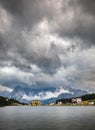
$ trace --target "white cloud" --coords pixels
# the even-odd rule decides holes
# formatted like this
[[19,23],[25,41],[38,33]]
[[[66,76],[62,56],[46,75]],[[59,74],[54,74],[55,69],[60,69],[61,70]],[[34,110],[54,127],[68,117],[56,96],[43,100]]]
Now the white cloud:
[[[61,52],[62,59],[61,57],[62,65],[62,66],[56,70],[56,73],[52,74],[43,73],[41,69],[35,64],[31,64],[31,69],[30,69],[27,71],[21,70],[21,69],[14,66],[10,66],[0,67],[0,75],[1,75],[0,79],[1,81],[3,80],[5,81],[9,79],[11,80],[14,79],[21,81],[21,82],[31,86],[35,84],[36,86],[36,82],[38,82],[50,84],[55,87],[59,86],[59,84],[67,86],[69,85],[74,87],[75,88],[81,88],[86,90],[90,89],[94,91],[95,79],[94,81],[95,74],[94,70],[95,64],[95,55],[94,57],[95,48],[93,47],[86,50],[82,50],[75,48],[75,51],[69,51],[65,54],[62,54]],[[38,86],[36,87],[41,87],[37,84]],[[66,67],[64,66],[65,64],[66,66]]]
[[2,91],[6,92],[6,91],[11,93],[13,90],[14,89],[4,86],[0,85],[0,91]]
[[31,72],[29,73],[30,72],[25,72],[21,70],[20,69],[15,67],[16,66],[8,66],[10,67],[6,66],[8,67],[0,67],[0,73],[1,75],[0,80],[6,80],[4,81],[8,80],[12,80],[13,79],[18,80],[29,85],[32,85],[33,82],[32,81],[33,76],[34,76]]
[[60,94],[69,93],[73,94],[74,93],[67,91],[69,90],[66,90],[62,87],[61,86],[58,90],[57,88],[55,92],[48,91],[44,92],[43,91],[38,93],[39,94],[31,96],[23,95],[22,99],[31,100],[43,100],[47,99],[54,98],[58,97]]

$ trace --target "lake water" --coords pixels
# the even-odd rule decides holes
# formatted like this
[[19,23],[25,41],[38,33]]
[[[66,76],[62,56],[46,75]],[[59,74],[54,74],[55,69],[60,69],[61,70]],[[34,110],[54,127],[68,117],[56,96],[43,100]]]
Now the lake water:
[[95,130],[95,109],[94,105],[92,108],[91,106],[87,107],[81,106],[80,107],[74,106],[76,107],[70,106],[51,106],[47,107],[47,106],[38,107],[22,106],[13,107],[9,106],[11,107],[0,107],[0,130]]

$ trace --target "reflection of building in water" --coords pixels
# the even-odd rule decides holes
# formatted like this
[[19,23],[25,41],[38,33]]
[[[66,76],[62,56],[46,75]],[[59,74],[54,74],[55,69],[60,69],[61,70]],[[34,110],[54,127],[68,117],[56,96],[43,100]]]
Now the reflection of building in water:
[[80,98],[73,98],[72,100],[72,104],[73,103],[81,104],[82,103],[82,99]]
[[31,102],[31,106],[40,106],[41,105],[41,101],[39,100],[32,100]]

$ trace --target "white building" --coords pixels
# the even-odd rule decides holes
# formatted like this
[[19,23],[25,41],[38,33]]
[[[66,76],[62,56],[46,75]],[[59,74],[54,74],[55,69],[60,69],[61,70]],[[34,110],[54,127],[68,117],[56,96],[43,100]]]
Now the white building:
[[57,104],[61,105],[62,104],[61,100],[60,102],[57,102]]
[[73,103],[81,104],[82,103],[82,99],[80,98],[73,98],[72,100],[72,104]]
[[94,102],[89,102],[89,105],[94,105]]

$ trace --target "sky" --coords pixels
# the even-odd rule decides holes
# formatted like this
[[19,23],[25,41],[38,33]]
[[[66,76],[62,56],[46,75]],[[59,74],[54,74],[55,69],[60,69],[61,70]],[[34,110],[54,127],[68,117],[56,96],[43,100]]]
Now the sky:
[[23,85],[33,88],[43,88],[55,87],[57,88],[61,86],[71,86],[76,89],[82,89],[86,90],[90,92],[95,92],[95,0],[0,0],[0,91],[4,90],[9,91],[13,89],[17,86],[23,87]]

